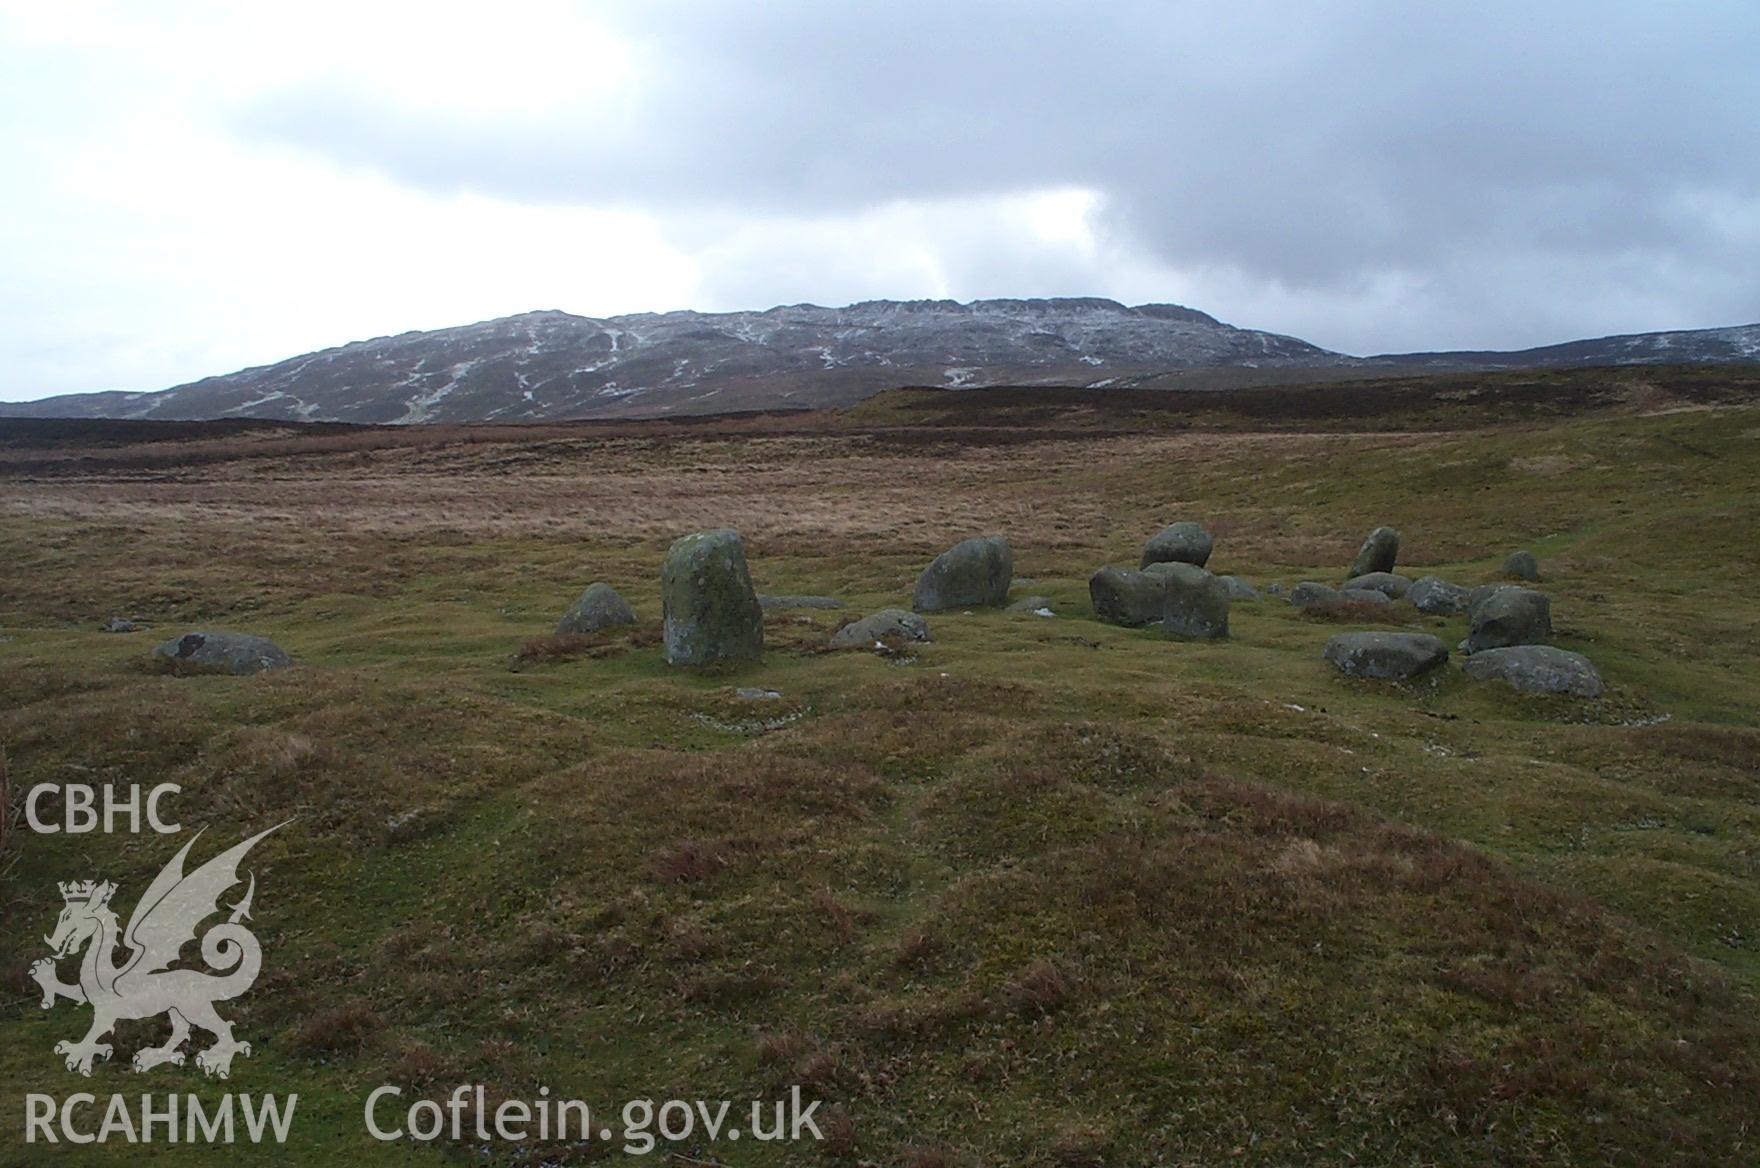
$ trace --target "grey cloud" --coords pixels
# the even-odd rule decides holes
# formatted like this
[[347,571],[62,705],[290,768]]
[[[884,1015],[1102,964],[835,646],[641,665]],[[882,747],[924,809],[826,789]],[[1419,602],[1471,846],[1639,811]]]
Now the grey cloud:
[[[257,102],[237,118],[240,135],[296,145],[429,191],[476,191],[520,201],[638,205],[685,217],[707,213],[816,216],[851,214],[891,201],[948,199],[1076,184],[1102,192],[1106,234],[1121,253],[1183,271],[1225,267],[1248,282],[1343,296],[1380,274],[1403,273],[1427,290],[1438,322],[1501,281],[1548,267],[1593,281],[1664,281],[1684,265],[1709,272],[1702,283],[1682,282],[1679,318],[1631,325],[1708,324],[1759,316],[1760,72],[1751,65],[1760,12],[1753,4],[1552,3],[1522,4],[1299,3],[1222,6],[1186,3],[897,3],[629,4],[607,12],[656,67],[627,104],[490,119],[447,117],[350,88],[311,82]],[[1578,289],[1583,320],[1632,300],[1632,288]],[[1696,194],[1739,209],[1708,217]],[[1461,283],[1460,303],[1450,305],[1443,280]]]

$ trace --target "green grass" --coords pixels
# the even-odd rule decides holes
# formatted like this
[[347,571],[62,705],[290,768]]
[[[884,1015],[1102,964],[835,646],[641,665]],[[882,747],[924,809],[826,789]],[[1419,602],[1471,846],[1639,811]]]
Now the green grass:
[[[477,1162],[472,1150],[373,1145],[359,1126],[360,1099],[382,1081],[436,1094],[463,1080],[527,1098],[541,1085],[603,1105],[638,1096],[747,1099],[800,1084],[835,1116],[837,1139],[812,1150],[723,1143],[691,1154],[732,1164],[1737,1163],[1755,1157],[1750,1115],[1760,1082],[1760,598],[1754,592],[1760,409],[1594,410],[1499,427],[1461,409],[1424,431],[1071,433],[1067,415],[1006,419],[1015,432],[941,448],[895,398],[811,429],[734,442],[703,434],[464,443],[288,463],[245,446],[214,468],[0,480],[0,731],[16,791],[45,780],[179,782],[178,816],[216,846],[292,816],[254,855],[266,973],[233,1011],[256,1052],[235,1064],[234,1091],[301,1091],[298,1160],[326,1164]],[[1319,660],[1331,625],[1270,599],[1235,605],[1229,642],[1189,645],[1092,621],[1084,581],[1101,562],[1127,563],[1161,523],[1190,516],[1218,532],[1213,568],[1265,581],[1335,580],[1367,528],[1388,521],[1405,532],[1401,570],[1481,583],[1517,545],[1541,555],[1563,646],[1589,654],[1611,685],[1596,702],[1524,698],[1447,670],[1406,687],[1345,682]],[[771,613],[763,663],[704,674],[667,668],[648,637],[607,638],[594,655],[509,668],[591,579],[611,581],[653,622],[664,546],[711,511],[744,530],[760,590],[840,594],[849,611]],[[24,835],[9,862],[0,957],[0,1131],[16,1135],[21,1091],[218,1091],[191,1073],[132,1077],[119,1057],[88,1081],[64,1074],[49,1048],[84,1025],[70,1005],[42,1014],[22,977],[58,907],[54,881],[103,875],[129,906],[178,840]],[[930,617],[936,641],[905,662],[815,650],[841,619],[899,601],[934,549],[987,529],[1010,534],[1026,592],[1052,596],[1057,619],[988,611]],[[297,656],[299,668],[246,680],[155,676],[142,660],[158,636],[207,623],[268,634]],[[696,475],[665,525],[618,494],[647,465],[655,491]],[[133,1148],[147,1162],[285,1163],[280,1152]],[[388,482],[398,489],[381,522],[325,508]],[[23,1163],[111,1163],[116,1149],[31,1149]],[[1399,607],[1391,620],[1458,642],[1465,625]],[[152,619],[154,632],[117,636],[93,630],[113,610]],[[736,699],[745,684],[781,690],[778,703]]]

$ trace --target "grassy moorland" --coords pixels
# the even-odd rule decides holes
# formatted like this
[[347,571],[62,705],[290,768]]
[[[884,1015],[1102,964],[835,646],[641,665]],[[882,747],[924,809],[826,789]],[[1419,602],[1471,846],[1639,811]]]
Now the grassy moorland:
[[[230,1011],[255,1054],[234,1064],[232,1091],[301,1093],[294,1147],[30,1148],[24,1163],[481,1163],[479,1148],[372,1143],[361,1130],[360,1100],[381,1082],[436,1095],[469,1081],[511,1097],[750,1099],[801,1084],[829,1122],[816,1148],[721,1143],[671,1149],[693,1164],[1735,1164],[1760,1158],[1760,591],[1760,373],[1666,368],[1202,392],[899,391],[841,413],[650,423],[387,430],[0,423],[0,732],[16,794],[35,782],[179,782],[178,818],[216,848],[291,816],[253,855],[265,974]],[[1229,642],[1187,645],[1093,621],[1084,582],[1101,562],[1133,563],[1143,537],[1177,517],[1202,520],[1218,537],[1211,568],[1265,581],[1335,580],[1369,526],[1403,530],[1402,570],[1479,583],[1518,545],[1541,556],[1562,645],[1591,656],[1610,683],[1596,702],[1526,698],[1443,671],[1414,686],[1346,682],[1319,660],[1331,624],[1269,599],[1235,605]],[[0,913],[0,1147],[16,1147],[23,1091],[220,1091],[191,1070],[131,1076],[124,1059],[153,1029],[123,1027],[119,1055],[87,1081],[63,1072],[51,1046],[84,1031],[83,1008],[41,1012],[25,974],[59,908],[56,880],[107,877],[126,908],[179,843],[175,838],[15,835]],[[771,612],[763,663],[725,672],[669,670],[657,649],[659,561],[673,537],[711,525],[741,530],[760,591],[840,595],[850,610]],[[956,538],[994,530],[1011,537],[1020,593],[1050,595],[1058,616],[987,612],[930,617],[935,643],[905,658],[818,651],[840,620],[901,601],[922,564]],[[300,667],[247,679],[160,676],[144,664],[152,643],[199,625],[262,632],[296,654]],[[598,578],[622,590],[644,624],[566,646],[544,640],[563,607]],[[1389,620],[1458,641],[1465,626],[1399,606]],[[531,1162],[617,1162],[618,1152],[538,1149]],[[96,631],[111,613],[151,624],[135,635]]]

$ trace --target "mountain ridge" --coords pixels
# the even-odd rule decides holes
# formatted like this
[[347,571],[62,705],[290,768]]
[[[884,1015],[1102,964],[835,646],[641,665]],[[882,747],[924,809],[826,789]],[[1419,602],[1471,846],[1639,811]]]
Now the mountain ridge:
[[396,423],[558,420],[840,406],[899,385],[1132,385],[1179,372],[1231,370],[1236,381],[1308,370],[1394,376],[1401,372],[1669,362],[1760,361],[1760,325],[1621,335],[1508,352],[1470,351],[1351,356],[1286,335],[1229,325],[1198,309],[1163,302],[1130,306],[1099,296],[973,300],[868,300],[840,307],[800,304],[719,314],[682,310],[587,317],[547,308],[438,330],[415,330],[357,341],[156,391],[104,391],[0,405],[0,416],[85,417],[186,420],[231,416],[292,420]]

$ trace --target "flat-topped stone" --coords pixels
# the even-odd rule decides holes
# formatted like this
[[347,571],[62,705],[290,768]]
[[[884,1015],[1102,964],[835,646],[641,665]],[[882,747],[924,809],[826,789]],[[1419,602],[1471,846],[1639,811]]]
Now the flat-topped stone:
[[1330,637],[1324,650],[1324,658],[1343,674],[1359,678],[1388,681],[1407,680],[1443,663],[1448,658],[1448,650],[1440,639],[1427,634],[1380,632],[1347,632]]
[[1479,681],[1500,680],[1522,693],[1559,694],[1585,698],[1598,698],[1605,690],[1605,683],[1591,662],[1582,655],[1555,647],[1543,645],[1521,645],[1479,651],[1466,658],[1462,667],[1467,676]]

